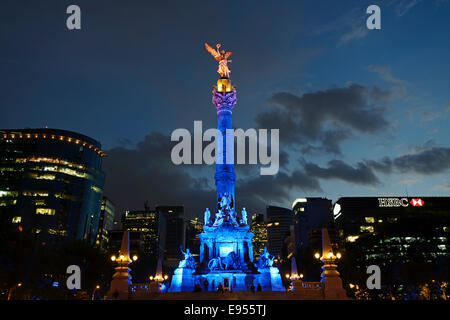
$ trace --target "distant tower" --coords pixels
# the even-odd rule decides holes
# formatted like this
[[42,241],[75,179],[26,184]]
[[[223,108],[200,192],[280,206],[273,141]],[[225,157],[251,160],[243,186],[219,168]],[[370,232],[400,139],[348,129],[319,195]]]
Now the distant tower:
[[[227,156],[230,160],[234,159],[234,154],[227,154],[227,139],[232,144],[234,140],[232,136],[228,139],[226,133],[226,129],[232,129],[232,111],[236,103],[236,88],[231,85],[231,79],[222,76],[217,82],[217,86],[213,86],[212,97],[212,101],[216,108],[217,114],[217,129],[222,133],[222,149],[219,142],[217,145],[215,182],[217,191],[217,196],[216,200],[218,203],[225,193],[231,197],[231,208],[235,209],[235,183],[236,177],[233,163],[227,164]],[[233,146],[231,146],[229,150],[233,150]]]

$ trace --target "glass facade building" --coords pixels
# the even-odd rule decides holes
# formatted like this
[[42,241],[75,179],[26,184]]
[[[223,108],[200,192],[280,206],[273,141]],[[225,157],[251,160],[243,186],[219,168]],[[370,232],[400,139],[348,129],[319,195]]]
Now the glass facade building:
[[267,224],[264,218],[264,214],[252,214],[252,220],[250,226],[250,232],[254,233],[253,242],[253,249],[254,259],[259,260],[259,255],[263,252],[264,248],[268,246],[268,241]]
[[191,253],[193,254],[194,258],[198,257],[200,253],[200,243],[199,234],[202,233],[203,229],[203,222],[199,221],[198,216],[197,218],[190,220],[186,222],[186,238],[185,240],[186,248],[189,248]]
[[290,229],[294,222],[292,210],[285,208],[274,206],[267,206],[266,209],[267,224],[268,238],[268,249],[271,254],[280,259],[284,256],[287,256],[286,252],[283,252],[283,247],[285,247],[285,240],[289,237],[291,233]]
[[159,231],[159,216],[155,210],[145,210],[143,211],[127,211],[122,217],[122,224],[123,230],[142,233],[142,248],[145,254],[152,255],[156,255],[160,252],[158,251]]
[[185,247],[185,231],[184,210],[184,206],[157,206],[155,207],[160,219],[160,245],[163,250],[163,263],[170,268],[177,266],[181,255],[180,246]]
[[363,275],[369,265],[379,265],[383,274],[383,284],[394,284],[400,281],[407,282],[407,278],[416,279],[423,277],[437,280],[448,277],[448,268],[450,260],[450,197],[359,197],[357,198],[340,198],[334,205],[333,213],[341,245],[344,250],[343,256],[353,263],[355,270],[360,270]]
[[309,246],[319,249],[321,247],[322,237],[321,229],[325,227],[327,228],[331,236],[333,232],[332,201],[325,198],[312,197],[308,198],[297,198],[293,203],[292,208],[294,216],[294,237],[296,251]]
[[114,225],[115,207],[113,203],[107,198],[103,196],[100,215],[99,226],[96,243],[97,246],[103,249],[107,249],[109,240],[109,232],[113,230]]
[[50,244],[56,241],[75,240],[84,239],[93,245],[96,239],[99,225],[104,179],[104,174],[102,170],[102,158],[106,155],[101,149],[100,143],[86,136],[73,132],[54,129],[19,129],[15,130],[0,130],[0,223],[4,226],[11,223],[19,225],[24,231],[33,233],[39,241]]

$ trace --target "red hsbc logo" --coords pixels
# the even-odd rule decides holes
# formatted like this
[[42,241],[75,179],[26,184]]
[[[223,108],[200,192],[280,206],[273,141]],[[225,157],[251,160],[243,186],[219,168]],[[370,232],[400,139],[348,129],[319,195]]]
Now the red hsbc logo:
[[411,199],[410,203],[414,206],[416,207],[420,207],[424,205],[424,201],[422,199],[418,198],[413,198],[415,199]]

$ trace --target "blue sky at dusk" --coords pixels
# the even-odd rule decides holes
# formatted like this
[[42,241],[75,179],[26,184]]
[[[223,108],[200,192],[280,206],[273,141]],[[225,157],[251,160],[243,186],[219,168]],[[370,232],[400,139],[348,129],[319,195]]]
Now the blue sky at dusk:
[[[142,209],[145,199],[151,204],[184,204],[189,216],[201,215],[205,207],[214,207],[214,166],[174,166],[170,159],[170,133],[177,128],[193,129],[193,120],[202,120],[204,129],[215,127],[216,113],[211,101],[211,87],[218,77],[216,61],[203,49],[205,41],[214,46],[219,41],[226,50],[232,50],[231,80],[237,86],[238,102],[233,113],[234,126],[238,128],[280,128],[280,149],[285,160],[277,176],[259,176],[259,167],[237,166],[237,207],[245,206],[249,212],[263,211],[267,204],[289,207],[295,198],[305,196],[321,196],[336,200],[341,196],[414,195],[448,196],[450,191],[450,92],[450,0],[324,1],[233,1],[226,5],[221,1],[52,1],[2,1],[0,16],[0,84],[1,128],[49,127],[76,131],[98,140],[109,155],[104,161],[105,193],[120,209]],[[71,31],[66,28],[66,7],[71,4],[79,4],[82,14],[82,30]],[[381,7],[381,30],[367,30],[365,9],[373,3]]]

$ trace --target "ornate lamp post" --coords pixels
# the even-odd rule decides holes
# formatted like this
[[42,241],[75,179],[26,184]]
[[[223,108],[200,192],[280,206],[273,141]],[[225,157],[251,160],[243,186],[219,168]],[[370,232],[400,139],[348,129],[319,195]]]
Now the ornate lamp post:
[[342,254],[338,252],[335,254],[332,249],[327,229],[323,228],[322,231],[322,253],[316,252],[314,257],[319,260],[323,263],[322,269],[323,271],[321,275],[322,281],[324,288],[324,293],[325,299],[347,299],[346,293],[342,286],[342,281],[339,273],[337,270],[337,261],[342,258]]
[[131,276],[129,275],[130,269],[128,265],[137,260],[139,256],[134,255],[130,259],[129,250],[129,234],[126,230],[123,235],[122,243],[121,248],[119,252],[119,256],[117,258],[115,255],[111,256],[111,261],[117,262],[117,266],[115,268],[115,272],[110,286],[110,290],[108,293],[108,297],[116,299],[128,299],[129,287],[131,283]]

